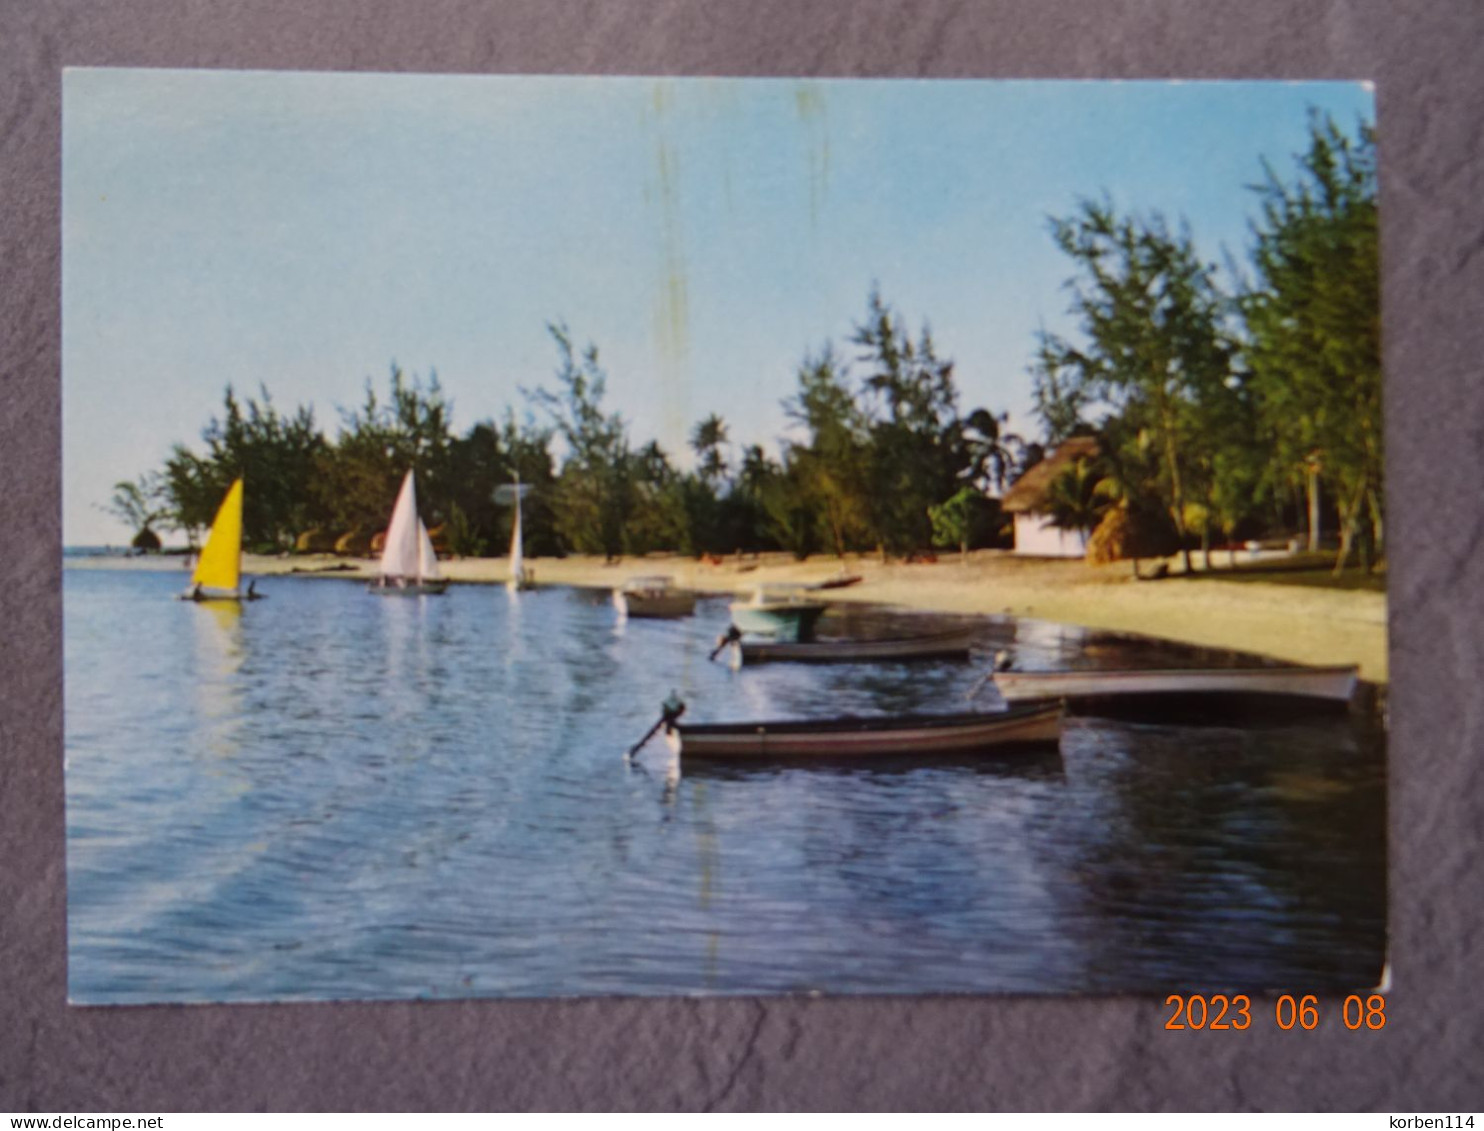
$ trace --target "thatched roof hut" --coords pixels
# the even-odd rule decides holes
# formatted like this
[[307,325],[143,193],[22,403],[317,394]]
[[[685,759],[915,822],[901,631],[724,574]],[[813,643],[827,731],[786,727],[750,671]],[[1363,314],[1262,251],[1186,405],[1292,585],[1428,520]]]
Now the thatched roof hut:
[[1002,508],[1007,512],[1017,514],[1045,513],[1045,501],[1051,486],[1059,475],[1079,459],[1094,459],[1101,453],[1097,439],[1091,436],[1075,436],[1064,441],[1048,456],[1030,468],[1010,487],[1001,500]]
[[1016,554],[1047,557],[1083,557],[1087,548],[1087,537],[1083,531],[1061,529],[1052,522],[1047,503],[1052,484],[1079,459],[1095,459],[1100,452],[1096,437],[1076,436],[1064,441],[1048,456],[1025,472],[1010,488],[1001,500],[1002,509],[1014,516]]
[[1137,577],[1139,559],[1163,557],[1178,552],[1181,541],[1167,516],[1149,509],[1131,510],[1125,502],[1109,510],[1088,540],[1087,559],[1091,564],[1105,564],[1120,560],[1132,560]]
[[335,542],[335,552],[339,554],[362,557],[368,556],[371,552],[371,537],[364,531],[356,530],[343,535]]
[[313,528],[301,533],[296,540],[295,551],[301,553],[327,553],[335,551],[336,539],[331,533],[320,528]]

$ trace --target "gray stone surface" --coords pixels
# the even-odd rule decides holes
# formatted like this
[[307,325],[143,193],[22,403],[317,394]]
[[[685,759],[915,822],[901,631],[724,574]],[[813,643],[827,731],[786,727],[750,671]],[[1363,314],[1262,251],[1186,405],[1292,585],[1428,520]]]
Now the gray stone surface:
[[[149,1112],[188,1109],[1300,1109],[1478,1110],[1483,1092],[1479,831],[1484,822],[1484,426],[1484,136],[1483,6],[1472,0],[1395,4],[1380,0],[862,0],[813,1],[637,0],[258,0],[215,6],[179,0],[0,2],[0,778],[0,1110]],[[1383,1032],[1280,1032],[1264,1017],[1246,1033],[1166,1032],[1159,1000],[973,998],[648,1000],[76,1009],[66,1006],[60,599],[59,170],[60,68],[77,64],[426,71],[1011,77],[1375,78],[1379,89],[1392,580],[1392,988]]]

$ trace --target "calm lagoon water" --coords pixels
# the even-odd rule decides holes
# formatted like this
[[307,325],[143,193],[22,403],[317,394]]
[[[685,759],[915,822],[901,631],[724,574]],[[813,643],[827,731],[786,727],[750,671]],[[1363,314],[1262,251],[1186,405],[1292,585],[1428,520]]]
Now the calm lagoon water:
[[[496,587],[453,587],[444,598],[382,599],[345,580],[271,578],[258,586],[272,598],[246,607],[177,602],[181,572],[65,570],[69,995],[80,1003],[634,994],[1285,991],[1357,990],[1377,984],[1385,952],[1384,736],[1346,716],[1279,723],[1253,719],[1213,728],[1073,719],[1058,755],[838,768],[709,769],[667,781],[668,750],[658,740],[630,767],[621,758],[677,688],[695,721],[960,708],[983,668],[966,664],[724,667],[705,658],[727,619],[725,600],[705,601],[691,620],[617,623],[607,595],[557,587],[513,596]],[[1012,647],[1024,667],[1194,661],[1193,654],[1002,617],[980,621],[986,648]],[[820,631],[889,632],[904,618],[863,610]]]

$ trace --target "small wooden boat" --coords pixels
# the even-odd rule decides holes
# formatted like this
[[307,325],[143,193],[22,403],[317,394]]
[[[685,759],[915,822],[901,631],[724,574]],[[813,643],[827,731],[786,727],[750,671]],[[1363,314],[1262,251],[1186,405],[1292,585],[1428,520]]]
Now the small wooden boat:
[[630,578],[623,586],[613,591],[613,602],[621,618],[654,618],[673,619],[692,615],[697,599],[696,593],[677,587],[670,576],[657,575]]
[[449,582],[440,576],[436,555],[426,528],[418,514],[413,471],[409,470],[404,478],[387,531],[377,579],[368,587],[372,592],[381,595],[410,596],[443,594]]
[[801,642],[737,639],[730,641],[733,667],[746,663],[772,662],[833,663],[882,662],[942,659],[968,659],[977,631],[970,628],[909,637],[868,640],[818,640]]
[[1312,667],[1274,667],[1029,672],[996,671],[992,678],[1005,701],[1012,703],[1051,699],[1086,700],[1166,696],[1276,696],[1348,703],[1355,691],[1359,672],[1355,666]]
[[812,638],[815,624],[828,608],[826,603],[807,598],[798,585],[760,585],[749,600],[733,602],[729,607],[732,623],[741,632],[773,638],[784,641],[806,641]]
[[764,759],[785,757],[848,758],[891,756],[917,758],[960,755],[1058,743],[1061,731],[1062,709],[1059,703],[991,713],[799,720],[689,725],[671,721],[666,726],[667,743],[678,757],[693,759]]
[[843,572],[806,587],[811,590],[826,590],[844,588],[860,583],[864,580],[861,574],[848,574]]

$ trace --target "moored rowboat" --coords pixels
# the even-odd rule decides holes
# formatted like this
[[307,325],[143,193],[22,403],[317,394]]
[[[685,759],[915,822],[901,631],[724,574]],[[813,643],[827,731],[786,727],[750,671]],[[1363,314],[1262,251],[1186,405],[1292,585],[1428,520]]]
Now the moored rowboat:
[[799,720],[690,725],[671,722],[665,734],[672,751],[683,758],[768,758],[791,757],[842,758],[892,756],[915,758],[958,755],[1058,743],[1063,710],[1056,704],[991,713]]
[[911,637],[870,640],[817,640],[810,642],[767,641],[743,639],[732,643],[737,662],[790,662],[839,663],[968,658],[975,636],[974,629],[956,629],[951,631]]
[[1103,670],[1036,672],[999,671],[992,678],[1005,701],[1013,703],[1051,699],[1099,699],[1115,697],[1213,695],[1280,696],[1317,699],[1341,703],[1350,701],[1357,685],[1358,669],[1353,666],[1315,667],[1276,667],[1148,670]]
[[613,602],[621,618],[652,618],[669,619],[685,617],[693,614],[697,598],[696,592],[679,588],[670,576],[632,577],[624,586],[613,591]]

